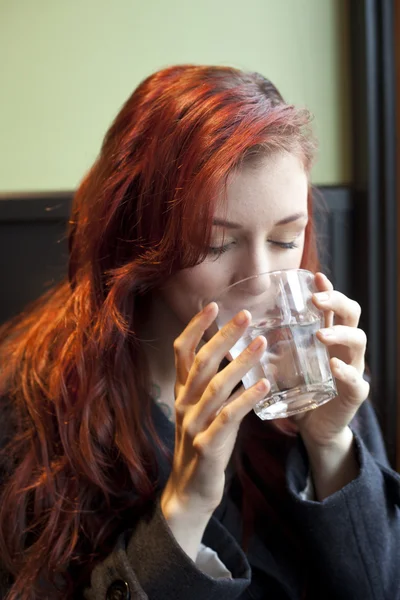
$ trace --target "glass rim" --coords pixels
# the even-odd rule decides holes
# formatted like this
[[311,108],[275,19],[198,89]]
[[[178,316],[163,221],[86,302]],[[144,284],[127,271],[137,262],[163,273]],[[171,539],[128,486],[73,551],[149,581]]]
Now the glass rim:
[[315,273],[307,269],[301,268],[298,269],[294,268],[290,268],[286,269],[280,269],[271,271],[267,271],[254,275],[244,278],[228,286],[221,290],[215,298],[208,302],[214,302],[218,303],[218,301],[221,297],[224,294],[230,289],[238,285],[247,281],[261,277],[265,275],[275,275],[279,273],[285,273],[293,271],[297,272],[306,273],[310,274],[315,277]]

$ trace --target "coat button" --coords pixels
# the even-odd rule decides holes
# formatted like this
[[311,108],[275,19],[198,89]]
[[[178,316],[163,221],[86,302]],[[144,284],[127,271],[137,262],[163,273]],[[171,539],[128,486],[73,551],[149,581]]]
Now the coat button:
[[109,587],[107,591],[106,600],[130,600],[131,596],[129,586],[127,582],[120,580],[115,580]]

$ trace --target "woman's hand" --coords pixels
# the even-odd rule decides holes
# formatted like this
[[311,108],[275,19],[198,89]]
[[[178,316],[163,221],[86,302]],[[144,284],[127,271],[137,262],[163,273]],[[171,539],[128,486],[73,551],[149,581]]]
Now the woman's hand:
[[314,279],[319,292],[312,297],[315,305],[325,313],[325,328],[316,333],[319,339],[328,349],[330,356],[330,366],[337,385],[338,393],[337,397],[315,410],[301,414],[295,419],[302,437],[320,446],[328,445],[336,441],[337,436],[341,435],[354,416],[360,406],[366,399],[369,393],[369,384],[364,380],[363,376],[365,365],[366,335],[358,326],[361,310],[358,304],[339,292],[334,290],[329,280],[319,272]]
[[348,426],[362,403],[367,399],[369,392],[369,385],[363,377],[365,364],[366,334],[358,328],[361,311],[359,305],[334,289],[329,280],[319,272],[315,278],[318,293],[312,298],[316,306],[325,312],[325,328],[317,332],[317,337],[328,349],[330,356],[330,366],[337,385],[338,396],[315,410],[298,415],[294,419],[308,451],[315,485],[319,499],[323,499],[344,486],[357,475],[358,468],[353,449],[353,435]]
[[259,336],[234,360],[222,370],[218,372],[221,362],[245,331],[250,322],[250,314],[244,310],[213,336],[196,354],[196,350],[205,332],[216,318],[218,307],[213,303],[193,318],[174,344],[177,379],[175,389],[176,433],[172,471],[161,498],[161,509],[177,540],[189,556],[195,557],[205,527],[211,515],[222,499],[225,479],[225,471],[235,443],[240,423],[244,417],[269,391],[269,382],[264,378],[246,391],[241,390],[232,396],[232,391],[242,378],[259,360],[266,348],[266,338]]

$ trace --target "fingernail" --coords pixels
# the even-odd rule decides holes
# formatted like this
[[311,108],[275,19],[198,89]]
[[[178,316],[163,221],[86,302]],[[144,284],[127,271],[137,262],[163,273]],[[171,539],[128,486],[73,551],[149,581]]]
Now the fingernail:
[[259,391],[266,391],[267,388],[267,384],[266,380],[261,380],[257,383],[256,388]]
[[335,332],[333,328],[325,328],[320,330],[320,334],[324,337],[326,338],[330,337],[334,337],[335,333]]
[[335,357],[333,360],[334,364],[334,369],[335,367],[336,371],[341,371],[345,363],[344,363],[339,359]]
[[316,293],[315,295],[316,299],[320,302],[325,302],[329,300],[329,296],[328,294],[323,292],[324,293]]
[[215,302],[212,302],[206,306],[203,310],[203,312],[206,316],[207,315],[212,313],[214,309],[216,304]]
[[250,344],[249,349],[252,352],[254,352],[260,348],[264,343],[265,338],[263,336],[259,336],[261,337],[258,337]]
[[235,317],[234,321],[236,325],[242,325],[249,319],[250,315],[250,314],[247,310],[243,310]]

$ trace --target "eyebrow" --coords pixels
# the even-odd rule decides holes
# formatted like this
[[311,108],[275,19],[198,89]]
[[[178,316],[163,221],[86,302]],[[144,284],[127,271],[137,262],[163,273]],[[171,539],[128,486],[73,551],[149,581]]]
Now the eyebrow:
[[[307,213],[302,212],[300,213],[296,213],[290,216],[284,218],[273,224],[274,227],[279,226],[285,225],[301,219],[308,219]],[[212,223],[216,226],[220,226],[229,229],[241,229],[242,227],[240,224],[220,219],[214,218]]]

